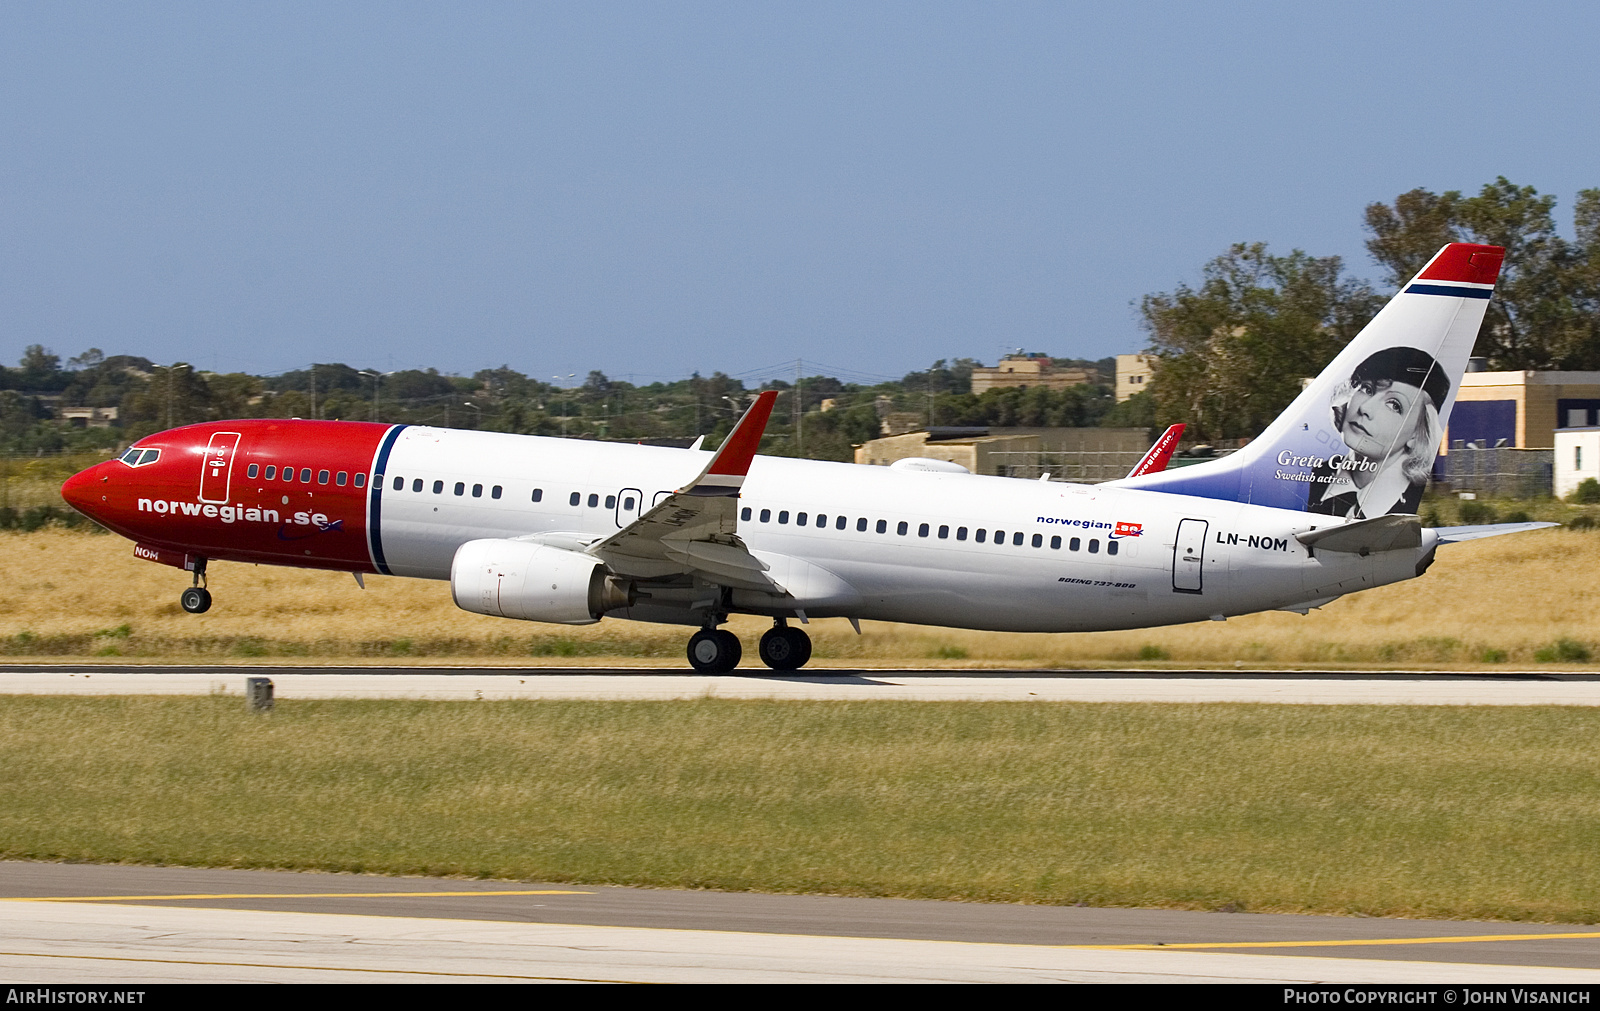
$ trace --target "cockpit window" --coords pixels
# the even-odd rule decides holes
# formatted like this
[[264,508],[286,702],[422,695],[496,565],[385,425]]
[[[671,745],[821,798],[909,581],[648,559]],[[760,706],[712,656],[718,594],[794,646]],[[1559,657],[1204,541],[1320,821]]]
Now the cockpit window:
[[138,447],[133,447],[124,452],[119,459],[129,466],[137,467],[154,463],[159,457],[161,450]]

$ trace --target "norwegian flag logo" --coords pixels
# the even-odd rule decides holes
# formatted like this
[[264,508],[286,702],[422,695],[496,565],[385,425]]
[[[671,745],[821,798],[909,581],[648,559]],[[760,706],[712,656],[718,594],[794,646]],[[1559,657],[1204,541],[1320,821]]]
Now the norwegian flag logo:
[[1142,535],[1142,524],[1120,521],[1118,521],[1111,535],[1113,538],[1134,537],[1138,537]]

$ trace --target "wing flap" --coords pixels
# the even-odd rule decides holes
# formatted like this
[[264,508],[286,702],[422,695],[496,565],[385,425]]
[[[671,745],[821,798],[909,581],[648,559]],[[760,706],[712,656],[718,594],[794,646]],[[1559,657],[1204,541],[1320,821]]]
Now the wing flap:
[[698,477],[657,504],[630,525],[586,549],[618,574],[638,578],[655,578],[678,574],[699,574],[711,582],[771,592],[784,592],[766,573],[767,566],[751,554],[738,536],[738,497],[778,394],[769,390],[760,394]]

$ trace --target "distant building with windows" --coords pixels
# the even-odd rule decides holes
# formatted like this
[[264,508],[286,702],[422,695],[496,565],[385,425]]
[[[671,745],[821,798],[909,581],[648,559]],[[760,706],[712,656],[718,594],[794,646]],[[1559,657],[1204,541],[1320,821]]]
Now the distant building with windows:
[[1049,357],[1035,357],[1007,355],[994,367],[975,367],[971,375],[971,393],[980,394],[992,389],[1038,387],[1061,389],[1097,382],[1100,377],[1095,369],[1078,367],[1057,367]]
[[1464,375],[1441,450],[1442,455],[1465,448],[1553,449],[1556,429],[1600,426],[1600,372],[1470,371]]
[[1553,480],[1553,492],[1558,497],[1564,498],[1574,492],[1584,479],[1600,479],[1600,426],[1562,428],[1555,433]]
[[1125,354],[1116,356],[1115,400],[1120,403],[1145,390],[1153,374],[1155,364],[1158,360],[1158,356],[1141,354]]

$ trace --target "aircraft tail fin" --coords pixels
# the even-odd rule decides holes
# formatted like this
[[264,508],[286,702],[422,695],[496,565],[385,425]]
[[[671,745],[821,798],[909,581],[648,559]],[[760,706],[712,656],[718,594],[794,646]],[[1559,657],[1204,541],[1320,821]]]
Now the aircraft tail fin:
[[1136,465],[1130,471],[1127,478],[1161,472],[1166,469],[1186,427],[1185,423],[1178,423],[1168,427]]
[[1502,247],[1454,242],[1442,248],[1260,436],[1230,456],[1178,470],[1132,476],[1113,483],[1119,486],[1228,500],[1361,519],[1394,513],[1415,514],[1505,255]]

